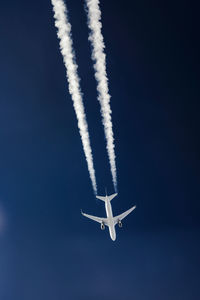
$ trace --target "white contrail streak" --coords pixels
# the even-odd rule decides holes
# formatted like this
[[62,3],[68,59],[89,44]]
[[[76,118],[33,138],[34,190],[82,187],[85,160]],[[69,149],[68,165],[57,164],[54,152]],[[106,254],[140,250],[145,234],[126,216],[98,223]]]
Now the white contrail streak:
[[98,99],[100,103],[101,108],[102,120],[104,126],[104,130],[107,144],[107,149],[111,170],[112,177],[115,190],[117,190],[117,179],[115,158],[114,143],[111,114],[110,101],[110,97],[108,89],[108,80],[106,72],[106,56],[104,52],[105,47],[103,37],[101,31],[102,24],[101,23],[101,13],[99,5],[99,0],[86,0],[87,7],[88,25],[90,30],[89,39],[91,41],[92,49],[92,58],[94,62],[95,77],[97,82]]
[[68,20],[67,13],[67,8],[63,0],[51,0],[53,7],[55,22],[55,26],[58,28],[57,35],[59,39],[60,48],[63,58],[64,63],[66,68],[66,74],[69,86],[69,92],[72,98],[74,108],[78,122],[78,126],[86,159],[91,180],[93,188],[95,194],[97,194],[97,187],[96,183],[95,172],[93,162],[92,152],[91,148],[87,122],[86,119],[82,97],[77,70],[77,63],[76,65],[71,34],[71,26]]

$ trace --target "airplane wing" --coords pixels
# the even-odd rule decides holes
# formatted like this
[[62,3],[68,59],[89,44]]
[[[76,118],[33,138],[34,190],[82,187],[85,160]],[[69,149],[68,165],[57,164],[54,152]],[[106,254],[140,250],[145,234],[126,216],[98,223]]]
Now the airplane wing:
[[106,225],[108,226],[107,218],[102,218],[86,214],[81,211],[82,215],[88,218],[97,222],[101,224],[102,222]]
[[137,207],[135,206],[133,206],[133,207],[123,213],[119,215],[114,217],[114,224],[117,224],[119,220],[121,221],[123,219],[129,214]]

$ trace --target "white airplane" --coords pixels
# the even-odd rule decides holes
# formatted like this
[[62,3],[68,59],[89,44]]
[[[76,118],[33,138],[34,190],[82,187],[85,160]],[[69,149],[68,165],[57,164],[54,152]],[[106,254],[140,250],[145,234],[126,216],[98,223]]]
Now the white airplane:
[[112,208],[110,201],[115,197],[117,196],[117,193],[116,193],[109,196],[107,194],[105,197],[101,196],[97,196],[95,197],[105,202],[105,207],[107,218],[102,218],[86,214],[81,211],[82,215],[95,221],[101,224],[101,229],[103,230],[105,229],[105,225],[109,227],[109,231],[111,239],[114,241],[116,240],[116,235],[115,226],[117,223],[120,228],[122,227],[122,223],[121,221],[137,207],[135,206],[134,206],[125,212],[117,216],[113,217]]

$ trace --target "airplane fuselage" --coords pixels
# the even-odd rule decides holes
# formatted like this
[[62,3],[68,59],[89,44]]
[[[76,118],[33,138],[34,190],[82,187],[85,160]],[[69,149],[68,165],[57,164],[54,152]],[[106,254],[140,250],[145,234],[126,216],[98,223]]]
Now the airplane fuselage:
[[101,224],[101,229],[103,230],[105,229],[105,225],[108,226],[111,239],[114,241],[116,240],[116,236],[115,225],[118,224],[120,228],[122,227],[122,223],[121,221],[137,207],[135,206],[131,207],[131,208],[124,212],[114,217],[113,216],[112,208],[111,204],[111,200],[117,196],[117,193],[115,193],[115,194],[103,196],[100,196],[96,195],[96,198],[102,201],[104,201],[105,205],[106,214],[106,218],[104,217],[99,217],[91,215],[84,213],[81,210],[82,215],[88,218]]
[[107,218],[108,224],[110,236],[113,241],[117,240],[116,239],[116,234],[114,220],[112,211],[112,207],[110,202],[108,198],[106,196],[105,207]]

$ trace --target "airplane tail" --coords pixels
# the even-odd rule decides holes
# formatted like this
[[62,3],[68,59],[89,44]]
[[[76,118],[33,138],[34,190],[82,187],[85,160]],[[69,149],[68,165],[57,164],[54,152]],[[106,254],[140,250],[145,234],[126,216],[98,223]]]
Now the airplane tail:
[[105,202],[107,198],[110,202],[115,196],[116,198],[117,194],[116,192],[115,194],[113,194],[109,196],[105,195],[107,196],[97,196],[95,197]]

